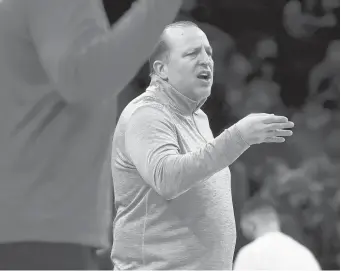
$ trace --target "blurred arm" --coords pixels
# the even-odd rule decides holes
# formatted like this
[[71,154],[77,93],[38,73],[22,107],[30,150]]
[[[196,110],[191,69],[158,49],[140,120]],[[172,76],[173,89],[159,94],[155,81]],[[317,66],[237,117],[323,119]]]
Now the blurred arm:
[[165,26],[173,21],[182,2],[181,0],[140,0],[134,4],[130,10],[110,29],[107,18],[99,0],[25,0],[27,5],[29,29],[42,64],[52,82],[68,102],[79,102],[94,105],[119,92],[135,75],[148,58]]

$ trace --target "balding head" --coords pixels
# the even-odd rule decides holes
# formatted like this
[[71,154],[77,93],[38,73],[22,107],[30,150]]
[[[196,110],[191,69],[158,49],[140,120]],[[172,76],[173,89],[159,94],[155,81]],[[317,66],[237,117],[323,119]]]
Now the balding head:
[[210,95],[213,82],[213,73],[214,63],[212,57],[212,49],[205,33],[194,23],[186,21],[181,21],[169,25],[165,28],[155,49],[150,59],[150,68],[151,74],[155,74],[164,81],[166,81],[178,91],[187,97],[195,101],[202,101]]
[[280,221],[276,209],[270,201],[263,199],[259,197],[255,197],[251,199],[244,205],[241,216],[241,226],[244,236],[245,236],[251,239],[254,239],[261,235],[271,231],[276,231],[280,229]]
[[171,48],[171,45],[172,35],[174,35],[177,30],[190,27],[194,27],[199,28],[196,24],[190,21],[180,21],[167,25],[169,26],[166,26],[159,39],[149,59],[149,64],[150,74],[154,74],[155,71],[153,66],[155,61],[158,60],[167,61],[168,59]]

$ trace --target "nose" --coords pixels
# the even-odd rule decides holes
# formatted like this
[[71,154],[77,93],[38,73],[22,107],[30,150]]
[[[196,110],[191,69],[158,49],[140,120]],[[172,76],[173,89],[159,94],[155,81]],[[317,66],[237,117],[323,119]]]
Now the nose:
[[210,56],[209,56],[204,48],[203,48],[200,53],[198,60],[199,61],[199,65],[206,66],[204,67],[209,67],[211,66],[211,62],[213,62],[213,61]]
[[205,50],[202,50],[200,54],[199,60],[201,63],[205,63],[208,64],[209,62],[209,57]]
[[210,66],[210,63],[208,59],[203,59],[199,60],[199,65],[202,66],[206,68]]

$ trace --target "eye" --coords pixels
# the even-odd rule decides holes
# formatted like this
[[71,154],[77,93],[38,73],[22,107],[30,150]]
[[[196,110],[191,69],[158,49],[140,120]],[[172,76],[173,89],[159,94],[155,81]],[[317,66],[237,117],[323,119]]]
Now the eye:
[[186,55],[191,56],[193,56],[197,53],[194,51],[192,52],[190,52]]

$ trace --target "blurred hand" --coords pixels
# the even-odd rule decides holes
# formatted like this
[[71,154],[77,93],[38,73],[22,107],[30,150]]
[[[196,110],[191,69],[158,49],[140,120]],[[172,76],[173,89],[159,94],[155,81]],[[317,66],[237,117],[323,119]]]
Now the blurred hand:
[[290,121],[284,116],[278,116],[271,114],[260,113],[258,114],[251,114],[245,117],[236,123],[236,126],[240,133],[243,139],[250,145],[264,143],[281,143],[285,141],[285,137],[290,136],[294,133],[289,130],[284,130],[286,129],[294,127],[294,123]]

